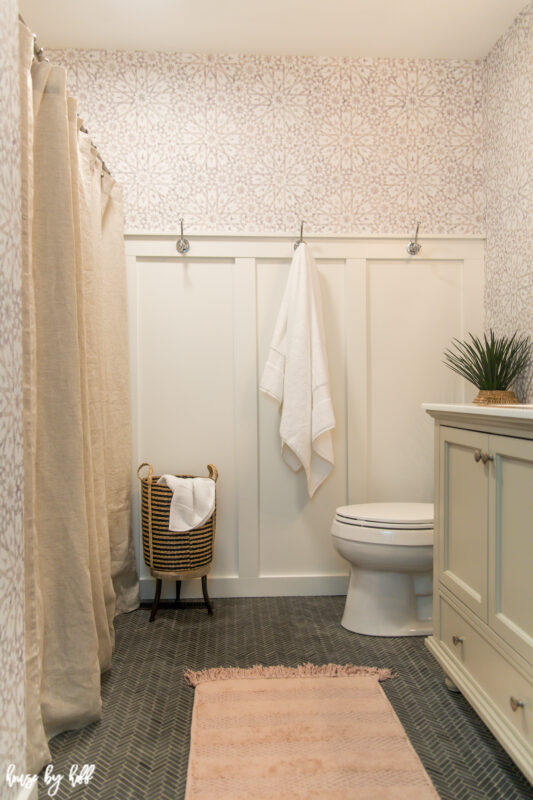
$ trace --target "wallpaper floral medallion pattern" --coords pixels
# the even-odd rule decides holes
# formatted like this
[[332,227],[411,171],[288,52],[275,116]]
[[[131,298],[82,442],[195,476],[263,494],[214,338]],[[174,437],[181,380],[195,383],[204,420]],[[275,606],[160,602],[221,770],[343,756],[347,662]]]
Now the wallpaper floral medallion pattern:
[[[484,119],[486,210],[486,284],[485,293],[486,323],[502,333],[511,333],[516,330],[533,337],[533,2],[530,2],[485,59],[484,75]],[[533,369],[519,385],[519,399],[533,402]]]
[[185,218],[187,230],[195,232],[274,233],[298,231],[300,219],[305,219],[308,233],[357,234],[410,234],[418,218],[424,231],[436,234],[479,234],[483,231],[482,142],[482,64],[476,61],[242,56],[88,50],[58,50],[47,53],[68,68],[70,90],[78,98],[84,121],[115,177],[124,185],[126,230],[176,233],[180,216]]
[[23,493],[22,406],[21,295],[20,291],[21,267],[19,110],[18,105],[18,6],[16,0],[0,0],[0,146],[3,154],[0,163],[0,621],[0,704],[2,711],[0,726],[0,797],[7,796],[8,790],[4,780],[7,764],[14,763],[20,769],[24,768],[25,731],[24,708],[23,538],[22,523]]

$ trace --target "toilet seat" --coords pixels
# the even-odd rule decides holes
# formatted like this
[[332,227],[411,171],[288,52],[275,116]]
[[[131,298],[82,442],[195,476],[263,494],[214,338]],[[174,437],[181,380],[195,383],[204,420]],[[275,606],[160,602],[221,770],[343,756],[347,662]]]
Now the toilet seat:
[[350,541],[390,545],[431,546],[433,542],[434,508],[432,503],[368,503],[341,507],[337,509],[331,532],[335,536]]
[[343,521],[354,521],[377,527],[383,524],[398,527],[421,528],[433,527],[434,519],[434,507],[433,503],[382,502],[384,503],[373,503],[359,504],[339,507],[336,511],[337,518],[341,517]]

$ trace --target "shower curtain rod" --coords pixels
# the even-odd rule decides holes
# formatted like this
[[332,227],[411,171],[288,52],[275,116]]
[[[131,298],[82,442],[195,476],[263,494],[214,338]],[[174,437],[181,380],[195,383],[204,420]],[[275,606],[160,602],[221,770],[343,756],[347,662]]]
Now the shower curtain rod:
[[[33,53],[38,62],[48,61],[50,60],[45,57],[43,48],[38,46],[36,34],[32,32],[33,42]],[[107,174],[111,176],[111,173],[94,143],[91,139],[91,145],[96,152],[97,157],[101,163],[102,168]],[[31,31],[29,27],[20,12],[18,15],[19,21]],[[79,128],[83,133],[88,135],[88,131],[82,123]]]
[[[33,52],[35,57],[39,61],[48,61],[44,55],[44,51],[42,47],[38,47],[37,42],[37,38],[36,34],[32,32],[33,42]],[[31,30],[22,16],[19,12],[18,16],[19,20],[23,24],[30,30]]]

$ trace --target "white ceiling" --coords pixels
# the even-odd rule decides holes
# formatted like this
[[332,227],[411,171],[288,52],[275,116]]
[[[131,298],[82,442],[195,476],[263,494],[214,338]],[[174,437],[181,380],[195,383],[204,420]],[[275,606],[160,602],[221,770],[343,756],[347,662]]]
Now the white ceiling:
[[20,0],[20,10],[30,28],[37,33],[40,46],[51,48],[77,48],[130,49],[216,53],[229,53],[355,56],[360,57],[483,58],[526,4],[526,0]]

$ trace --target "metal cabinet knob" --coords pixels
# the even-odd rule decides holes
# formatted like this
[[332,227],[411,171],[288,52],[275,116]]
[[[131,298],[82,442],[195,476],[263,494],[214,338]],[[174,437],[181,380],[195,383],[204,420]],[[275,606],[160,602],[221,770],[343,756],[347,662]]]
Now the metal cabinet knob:
[[510,705],[513,712],[516,712],[519,708],[523,708],[524,707],[524,703],[523,701],[512,696],[510,698]]
[[452,641],[455,647],[456,646],[460,644],[464,641],[463,637],[462,637],[454,635],[453,634]]
[[493,461],[494,457],[490,455],[486,452],[476,448],[473,453],[475,462],[482,461],[484,465],[489,461]]

